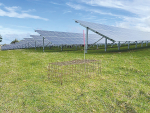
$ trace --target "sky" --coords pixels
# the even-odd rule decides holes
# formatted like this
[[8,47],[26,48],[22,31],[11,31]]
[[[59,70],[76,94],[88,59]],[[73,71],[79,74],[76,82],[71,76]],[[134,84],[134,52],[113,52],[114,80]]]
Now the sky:
[[145,31],[149,31],[150,33],[150,0],[0,0],[0,35],[1,35],[3,39],[0,43],[1,44],[8,44],[15,39],[21,40],[24,38],[29,38],[31,34],[32,35],[36,35],[38,34],[34,31],[37,30],[43,30],[56,31],[71,32],[82,33],[85,28],[81,26],[73,20],[79,20],[97,23],[107,25],[125,28],[140,30]]

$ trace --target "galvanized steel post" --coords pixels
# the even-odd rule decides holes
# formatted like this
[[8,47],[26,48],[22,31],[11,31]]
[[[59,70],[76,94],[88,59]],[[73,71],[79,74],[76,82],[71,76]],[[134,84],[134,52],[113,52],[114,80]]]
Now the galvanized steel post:
[[146,47],[148,45],[148,41],[146,41]]
[[143,47],[143,40],[141,43],[141,47]]
[[137,48],[137,41],[135,41],[136,43],[135,48]]
[[44,36],[43,38],[43,53],[44,51]]
[[120,40],[118,43],[118,50],[120,50]]
[[76,51],[77,49],[77,44],[76,46]]
[[130,41],[128,41],[128,49],[130,49]]
[[107,50],[107,38],[105,38],[105,53]]
[[88,45],[88,26],[86,29],[86,33],[85,46],[85,53],[87,53]]
[[63,45],[61,45],[61,51],[63,51]]
[[36,40],[35,42],[35,51],[36,49]]

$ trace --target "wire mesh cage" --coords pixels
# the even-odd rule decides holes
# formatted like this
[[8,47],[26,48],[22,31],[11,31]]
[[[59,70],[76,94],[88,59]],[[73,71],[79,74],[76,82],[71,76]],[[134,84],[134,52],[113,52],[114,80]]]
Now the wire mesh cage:
[[73,78],[76,79],[76,80],[81,78],[82,77],[92,77],[101,75],[102,71],[101,73],[101,60],[74,60],[70,61],[60,62],[49,63],[48,66],[48,79],[49,79],[56,82],[59,81],[60,81],[62,86],[63,81],[67,80],[65,78],[65,77],[69,77],[68,76]]

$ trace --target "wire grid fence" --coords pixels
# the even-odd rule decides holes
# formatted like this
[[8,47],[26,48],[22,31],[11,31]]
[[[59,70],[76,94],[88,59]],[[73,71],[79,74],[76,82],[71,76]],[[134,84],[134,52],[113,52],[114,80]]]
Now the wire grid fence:
[[59,62],[49,63],[48,66],[48,79],[50,79],[54,81],[60,81],[61,85],[63,84],[63,80],[64,76],[71,76],[77,78],[83,76],[87,77],[94,76],[98,76],[102,74],[101,65],[101,60],[73,60],[71,61]]

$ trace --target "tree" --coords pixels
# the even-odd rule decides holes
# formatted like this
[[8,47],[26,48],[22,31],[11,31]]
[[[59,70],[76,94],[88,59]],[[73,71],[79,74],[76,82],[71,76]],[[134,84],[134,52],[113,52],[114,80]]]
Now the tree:
[[0,42],[2,42],[2,36],[0,34]]
[[16,39],[14,40],[9,44],[15,44],[16,42],[20,42]]

